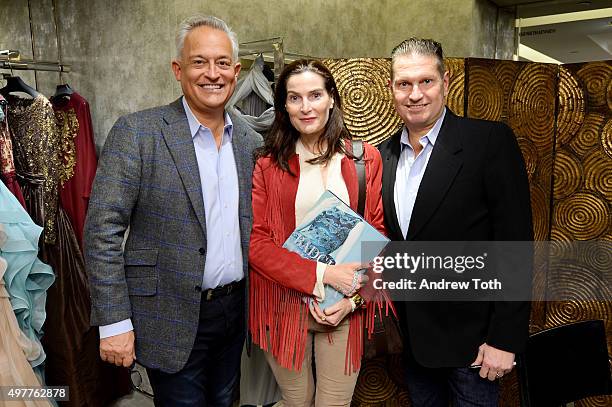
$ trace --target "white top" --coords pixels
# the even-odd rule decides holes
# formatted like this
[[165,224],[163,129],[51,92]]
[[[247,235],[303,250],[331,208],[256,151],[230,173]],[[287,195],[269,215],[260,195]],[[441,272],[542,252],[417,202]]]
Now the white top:
[[[298,187],[295,202],[295,208],[296,226],[300,224],[308,211],[312,208],[321,195],[328,189],[332,192],[348,205],[350,203],[348,191],[341,173],[341,161],[344,155],[339,153],[335,154],[327,165],[327,172],[325,180],[323,177],[323,164],[311,164],[306,161],[317,157],[307,149],[299,139],[296,144],[296,152],[299,157],[300,174]],[[323,277],[327,265],[324,263],[317,262],[317,280],[313,292],[318,301],[323,301],[325,296]]]

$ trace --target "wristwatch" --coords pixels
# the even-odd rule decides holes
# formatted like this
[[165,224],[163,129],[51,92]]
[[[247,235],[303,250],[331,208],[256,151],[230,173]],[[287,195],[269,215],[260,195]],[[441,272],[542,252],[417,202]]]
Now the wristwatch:
[[356,294],[348,300],[351,302],[352,309],[353,313],[357,308],[361,308],[365,306],[365,300],[358,294]]

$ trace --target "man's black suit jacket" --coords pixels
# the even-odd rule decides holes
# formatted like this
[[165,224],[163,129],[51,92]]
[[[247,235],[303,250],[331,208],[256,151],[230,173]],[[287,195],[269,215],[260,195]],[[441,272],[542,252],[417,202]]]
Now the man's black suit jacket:
[[[397,217],[394,200],[394,187],[400,149],[401,130],[379,146],[383,161],[383,178],[382,193],[387,230],[392,240],[447,241],[533,241],[532,222],[528,179],[521,152],[511,129],[503,123],[457,117],[448,109],[419,188],[407,235],[403,237]],[[466,367],[476,358],[479,346],[484,342],[499,349],[517,353],[523,350],[528,334],[530,302],[405,302],[397,304],[401,317],[407,351],[422,365],[429,367]],[[532,270],[520,270],[529,274],[529,282]]]

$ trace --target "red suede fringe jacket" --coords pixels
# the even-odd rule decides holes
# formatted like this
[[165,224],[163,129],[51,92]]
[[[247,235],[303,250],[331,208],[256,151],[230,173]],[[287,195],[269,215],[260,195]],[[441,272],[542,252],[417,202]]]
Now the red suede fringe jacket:
[[[270,351],[282,367],[299,371],[303,363],[307,333],[309,309],[303,297],[312,296],[316,279],[316,263],[281,247],[295,228],[295,204],[300,172],[298,154],[289,158],[289,167],[296,177],[282,170],[267,156],[257,160],[253,175],[252,199],[253,211],[253,226],[249,250],[250,284],[249,328],[254,342],[266,351]],[[364,142],[364,157],[366,164],[366,198],[364,218],[380,232],[385,233],[381,193],[382,161],[378,150]],[[381,309],[383,305],[381,294],[367,304],[366,311],[360,309],[349,315],[350,325],[345,361],[345,371],[349,373],[358,371],[363,351],[363,339],[364,325],[372,333],[375,308]],[[358,182],[355,165],[352,159],[345,157],[341,161],[341,173],[347,187],[351,209],[356,210],[358,198]],[[266,337],[269,331],[269,343]]]

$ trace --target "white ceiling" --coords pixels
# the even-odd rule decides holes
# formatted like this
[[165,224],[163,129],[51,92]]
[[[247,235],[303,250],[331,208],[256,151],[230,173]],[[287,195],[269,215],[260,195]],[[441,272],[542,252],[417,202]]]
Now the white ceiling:
[[[542,1],[518,0],[491,0],[500,7],[507,7],[516,11],[516,17],[528,22],[530,18],[556,15],[562,19],[571,21],[548,24],[550,19],[543,18],[538,24],[520,28],[520,43],[562,63],[571,63],[604,60],[612,60],[612,10],[601,10],[612,8],[612,0],[564,0]],[[583,18],[590,13],[599,13],[598,18],[573,21],[576,17]],[[564,13],[578,13],[572,15]]]
[[563,63],[571,63],[612,59],[612,32],[611,17],[598,19],[528,27],[521,30],[520,42],[525,45]]

